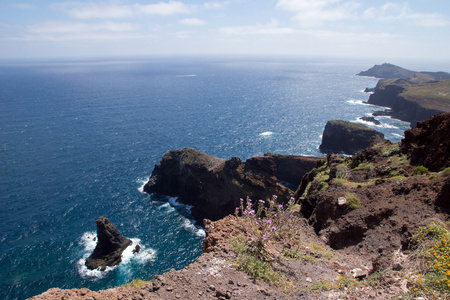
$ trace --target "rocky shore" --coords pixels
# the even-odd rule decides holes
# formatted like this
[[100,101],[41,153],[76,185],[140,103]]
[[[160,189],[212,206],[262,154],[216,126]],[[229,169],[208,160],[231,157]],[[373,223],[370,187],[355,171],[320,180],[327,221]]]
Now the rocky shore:
[[[155,276],[151,282],[135,281],[130,284],[112,289],[96,292],[85,289],[62,290],[51,289],[33,299],[199,299],[395,299],[417,296],[418,282],[423,273],[430,272],[423,257],[418,256],[417,244],[414,239],[418,229],[437,222],[450,220],[450,157],[450,146],[447,137],[450,133],[450,112],[418,123],[416,127],[406,131],[404,140],[400,143],[385,141],[372,142],[367,148],[350,157],[346,157],[331,153],[313,169],[304,176],[295,194],[297,201],[301,203],[300,210],[293,212],[289,227],[293,229],[291,233],[268,244],[267,249],[275,258],[271,265],[275,271],[281,273],[287,285],[282,287],[268,283],[258,277],[243,270],[232,237],[247,236],[251,242],[251,236],[240,221],[242,217],[228,216],[217,221],[204,220],[206,236],[201,257],[197,261],[183,269]],[[199,164],[206,173],[216,170],[230,170],[224,167],[227,161],[215,160],[187,148],[176,153],[190,152],[203,157],[201,163],[191,155],[190,163]],[[255,171],[255,164],[238,162],[236,166],[248,171]],[[181,161],[166,158],[173,163],[173,168],[179,169]],[[258,158],[258,162],[269,160],[272,167],[273,159]],[[425,172],[417,173],[417,167],[426,168]],[[350,205],[357,198],[357,205]],[[185,169],[180,176],[187,174]]]

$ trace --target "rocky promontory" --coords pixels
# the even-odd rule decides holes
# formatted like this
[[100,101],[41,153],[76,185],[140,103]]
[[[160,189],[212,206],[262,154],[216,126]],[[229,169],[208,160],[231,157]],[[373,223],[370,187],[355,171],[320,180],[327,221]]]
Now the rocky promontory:
[[368,103],[381,106],[390,108],[383,111],[374,112],[374,116],[383,115],[391,116],[397,119],[410,122],[413,127],[418,121],[425,120],[436,114],[450,111],[450,74],[446,72],[417,72],[409,70],[390,64],[375,65],[372,69],[358,73],[361,76],[373,76],[378,78],[382,78],[377,84],[369,98]]
[[327,122],[322,137],[322,142],[319,148],[324,152],[343,152],[347,154],[353,154],[367,147],[372,140],[380,140],[384,139],[384,135],[381,133],[365,125],[341,120],[332,120]]
[[125,237],[119,232],[114,224],[106,217],[100,217],[96,220],[97,228],[97,244],[91,256],[87,259],[85,264],[90,270],[99,269],[104,271],[107,266],[111,267],[119,264],[122,260],[122,253],[128,246],[132,244],[131,240]]
[[416,83],[429,81],[438,80],[450,79],[450,74],[446,72],[418,72],[410,70],[388,63],[383,63],[385,64],[375,66],[365,71],[363,71],[357,74],[359,76],[369,76],[378,78],[389,79],[395,78],[408,80]]
[[418,121],[425,120],[434,115],[444,112],[450,111],[450,79],[446,80],[417,84],[411,83],[401,79],[383,79],[378,82],[374,93],[370,95],[368,103],[381,106],[389,107],[391,109],[374,113],[374,115],[388,115],[401,120],[410,122],[414,126]]
[[239,158],[235,157],[227,160],[211,156],[192,148],[186,148],[181,150],[172,150],[164,155],[159,165],[156,165],[148,182],[144,187],[144,191],[148,193],[155,193],[178,198],[180,202],[193,206],[192,213],[194,219],[201,223],[204,218],[215,220],[220,219],[227,215],[232,214],[239,203],[239,199],[249,197],[253,199],[267,199],[274,195],[279,195],[281,199],[288,199],[293,192],[283,185],[277,182],[277,169],[273,158],[269,156],[252,157],[243,162]]

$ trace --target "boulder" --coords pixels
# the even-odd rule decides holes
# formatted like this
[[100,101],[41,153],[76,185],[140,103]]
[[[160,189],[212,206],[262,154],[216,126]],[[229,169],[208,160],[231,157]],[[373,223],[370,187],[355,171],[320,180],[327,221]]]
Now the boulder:
[[384,136],[382,133],[370,128],[366,125],[340,120],[332,120],[327,122],[323,133],[322,142],[319,148],[324,152],[342,152],[348,154],[354,154],[358,151],[364,149],[369,146],[370,142],[373,140],[383,140]]
[[116,227],[110,220],[105,217],[100,217],[96,220],[97,228],[97,238],[98,242],[92,254],[86,261],[85,265],[91,270],[98,269],[104,271],[107,266],[112,266],[116,265],[122,261],[122,253],[128,246],[132,244],[131,240],[125,237],[118,231]]
[[276,166],[272,157],[267,156],[253,157],[243,163],[237,156],[227,160],[211,156],[192,148],[187,148],[180,150],[172,150],[165,154],[159,165],[155,166],[150,179],[144,187],[145,192],[177,197],[180,202],[193,206],[192,211],[193,218],[200,224],[206,218],[214,221],[234,212],[239,205],[239,199],[249,197],[253,199],[269,199],[273,195],[278,195],[279,199],[283,199],[287,202],[292,193],[288,188],[277,182],[276,171]]
[[373,117],[366,116],[359,118],[363,121],[369,122],[374,124],[377,125],[382,125],[380,124],[382,123]]

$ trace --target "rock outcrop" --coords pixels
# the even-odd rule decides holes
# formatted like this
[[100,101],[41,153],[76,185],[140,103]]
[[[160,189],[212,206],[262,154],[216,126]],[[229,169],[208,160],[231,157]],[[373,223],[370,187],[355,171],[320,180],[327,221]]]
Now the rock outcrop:
[[440,171],[445,168],[450,167],[450,137],[449,133],[450,125],[450,113],[445,113],[434,116],[433,118],[424,121],[418,122],[416,127],[410,129],[405,132],[405,137],[402,141],[401,146],[402,153],[407,153],[411,160],[411,163],[415,165],[422,165],[426,167],[431,171]]
[[96,220],[97,228],[97,238],[98,242],[92,254],[86,261],[86,266],[90,269],[99,269],[103,271],[105,270],[107,266],[113,266],[119,264],[122,260],[122,253],[128,246],[132,244],[131,240],[125,237],[118,231],[116,227],[110,220],[105,217],[100,217]]
[[367,147],[372,140],[380,140],[384,139],[384,135],[381,133],[362,124],[339,120],[332,120],[327,122],[323,133],[322,142],[320,146],[321,151],[326,152],[343,152],[347,154],[353,154]]
[[144,187],[144,191],[148,193],[155,193],[175,197],[179,197],[179,201],[193,206],[192,211],[193,218],[201,224],[204,218],[212,220],[217,220],[229,214],[233,214],[235,209],[239,204],[239,199],[249,197],[253,199],[268,199],[273,195],[277,195],[281,199],[288,200],[292,193],[291,190],[277,182],[276,171],[276,166],[272,157],[267,156],[253,157],[244,162],[236,157],[226,160],[208,155],[192,148],[187,148],[180,150],[172,150],[165,154],[161,161],[160,165],[156,165],[148,182]]
[[[416,85],[401,79],[395,80],[380,80],[375,88],[375,92],[368,98],[368,103],[381,106],[389,107],[389,110],[375,112],[373,116],[382,115],[386,115],[391,116],[397,119],[410,122],[413,127],[418,121],[425,120],[436,114],[448,111],[450,111],[450,99],[446,91],[450,85],[450,81],[433,82],[425,84]],[[417,95],[425,95],[419,97]]]
[[359,118],[363,121],[372,123],[376,125],[380,125],[382,123],[374,118],[374,117],[365,116],[363,117]]
[[[388,141],[375,142],[352,157],[345,157],[334,154],[328,154],[326,165],[311,171],[304,178],[301,186],[296,193],[296,197],[302,196],[301,212],[309,221],[318,235],[332,248],[342,250],[347,253],[358,253],[373,261],[374,271],[393,268],[394,254],[402,249],[407,249],[417,228],[434,220],[448,220],[450,209],[448,198],[450,191],[450,172],[443,172],[430,176],[429,174],[415,175],[414,171],[417,165],[423,165],[433,171],[440,171],[450,166],[450,112],[435,116],[429,120],[418,123],[416,127],[405,132],[405,139],[400,143],[392,143]],[[339,169],[348,168],[349,172],[339,175]]]
[[327,160],[324,158],[312,157],[308,156],[290,155],[277,154],[268,152],[263,155],[272,157],[275,163],[277,169],[276,174],[277,179],[280,181],[286,182],[293,186],[297,187],[300,183],[304,175],[318,165],[323,163]]

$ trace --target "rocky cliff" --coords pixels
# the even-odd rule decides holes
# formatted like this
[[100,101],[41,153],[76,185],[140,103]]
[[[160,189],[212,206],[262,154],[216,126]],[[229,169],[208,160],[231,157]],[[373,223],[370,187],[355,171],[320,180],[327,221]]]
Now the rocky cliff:
[[412,165],[423,165],[432,171],[437,172],[445,168],[450,167],[450,137],[449,133],[450,125],[450,113],[443,113],[428,120],[422,121],[417,123],[416,127],[410,129],[405,132],[405,137],[401,143],[401,151],[409,156]]
[[[431,240],[419,246],[418,239],[426,235],[426,231],[417,234],[419,228],[427,228],[431,238],[440,232],[432,230],[435,223],[450,221],[450,146],[447,138],[450,134],[450,113],[436,116],[407,131],[401,144],[385,141],[373,142],[365,149],[350,157],[329,153],[325,162],[304,175],[295,197],[301,202],[301,206],[295,205],[285,219],[286,231],[281,234],[277,231],[274,239],[264,247],[272,261],[262,263],[252,256],[251,264],[246,265],[238,252],[247,247],[250,251],[258,236],[245,227],[251,225],[232,215],[215,222],[205,221],[206,237],[202,256],[194,263],[179,271],[172,270],[162,275],[155,276],[151,282],[136,283],[108,290],[95,292],[84,289],[64,290],[52,289],[33,299],[120,299],[289,299],[396,299],[401,298],[447,299],[450,292],[446,284],[435,288],[441,279],[436,280],[436,274],[423,247],[438,246],[447,241],[448,233],[444,223],[443,230],[446,234],[439,236],[436,244]],[[168,153],[158,169],[171,167],[172,172],[190,177],[199,172],[212,172],[222,179],[222,171],[239,169],[240,176],[225,175],[239,182],[251,170],[247,177],[256,180],[256,166],[271,161],[270,173],[267,168],[259,179],[275,174],[273,159],[263,158],[246,164],[235,158],[227,161],[206,156],[191,148]],[[186,186],[159,170],[154,175],[167,177],[168,189],[172,184],[181,190]],[[283,277],[279,286],[271,280],[275,273]],[[245,237],[247,243],[235,245],[240,237]],[[438,253],[437,259],[443,259],[447,266],[449,259]],[[421,164],[428,166],[432,172],[424,168]]]
[[324,152],[343,152],[347,154],[353,154],[367,147],[371,140],[379,140],[384,139],[384,135],[376,130],[372,129],[365,125],[341,120],[332,120],[327,122],[322,137],[322,142],[319,148]]
[[434,115],[440,113],[450,111],[450,80],[445,80],[420,84],[416,84],[400,79],[386,79],[379,81],[375,89],[374,93],[370,95],[368,103],[381,106],[389,107],[391,109],[381,112],[374,113],[374,115],[388,115],[401,120],[410,122],[414,126],[418,121],[425,120]]
[[236,157],[226,160],[210,156],[191,148],[186,148],[181,150],[173,150],[165,154],[162,159],[160,165],[155,166],[149,181],[144,187],[144,191],[148,193],[155,193],[175,197],[179,197],[179,201],[193,206],[192,212],[194,219],[201,223],[204,217],[215,221],[233,212],[239,203],[239,199],[249,197],[256,200],[269,198],[274,194],[287,201],[291,195],[291,190],[277,182],[276,172],[276,165],[273,158],[268,156],[254,157],[243,162]]

